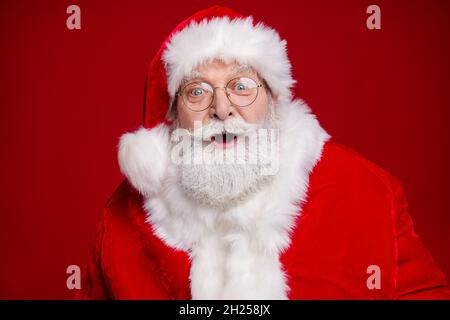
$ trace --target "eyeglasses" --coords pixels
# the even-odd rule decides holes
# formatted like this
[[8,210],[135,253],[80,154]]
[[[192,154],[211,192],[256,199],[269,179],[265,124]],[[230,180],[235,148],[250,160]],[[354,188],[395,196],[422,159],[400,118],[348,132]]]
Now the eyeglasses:
[[213,104],[215,97],[215,89],[224,89],[228,99],[233,106],[246,107],[252,104],[257,99],[259,88],[267,86],[264,84],[259,84],[253,79],[246,77],[239,77],[230,80],[225,87],[215,87],[205,81],[193,81],[185,85],[175,96],[182,96],[182,100],[186,107],[195,112],[200,112],[209,108]]

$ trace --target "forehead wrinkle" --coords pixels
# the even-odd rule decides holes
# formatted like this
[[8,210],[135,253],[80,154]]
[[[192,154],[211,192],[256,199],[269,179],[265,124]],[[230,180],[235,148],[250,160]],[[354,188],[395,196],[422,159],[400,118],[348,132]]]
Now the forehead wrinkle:
[[190,74],[184,77],[182,82],[184,82],[184,83],[192,80],[201,78],[205,78],[205,76],[203,74],[196,70],[193,70]]
[[[236,65],[231,71],[227,73],[227,77],[233,76],[237,74],[245,72],[249,72],[253,74],[253,75],[257,75],[254,69],[249,65]],[[181,84],[185,84],[191,81],[201,79],[206,79],[207,77],[203,74],[197,70],[193,70],[190,74],[184,77]]]

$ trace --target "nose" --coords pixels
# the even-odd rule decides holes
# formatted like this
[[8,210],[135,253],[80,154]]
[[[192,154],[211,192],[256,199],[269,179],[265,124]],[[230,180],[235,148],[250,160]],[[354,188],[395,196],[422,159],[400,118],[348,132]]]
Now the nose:
[[232,117],[235,113],[235,109],[232,105],[227,96],[227,94],[224,88],[214,88],[216,89],[220,89],[215,91],[215,95],[213,103],[210,109],[211,113],[211,116],[215,118],[223,121],[227,119],[228,117]]

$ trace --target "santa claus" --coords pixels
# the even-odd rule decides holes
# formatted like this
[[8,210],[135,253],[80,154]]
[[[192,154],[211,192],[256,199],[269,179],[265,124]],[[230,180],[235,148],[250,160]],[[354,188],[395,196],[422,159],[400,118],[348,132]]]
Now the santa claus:
[[215,6],[195,14],[177,26],[164,42],[150,65],[147,82],[144,125],[136,131],[124,134],[120,140],[118,160],[125,179],[108,201],[104,209],[93,254],[85,273],[78,298],[151,299],[354,299],[449,298],[450,294],[443,275],[436,267],[413,229],[402,187],[396,178],[348,148],[333,141],[303,101],[293,98],[291,88],[295,84],[286,50],[286,43],[275,30],[249,16],[244,16],[224,7]]

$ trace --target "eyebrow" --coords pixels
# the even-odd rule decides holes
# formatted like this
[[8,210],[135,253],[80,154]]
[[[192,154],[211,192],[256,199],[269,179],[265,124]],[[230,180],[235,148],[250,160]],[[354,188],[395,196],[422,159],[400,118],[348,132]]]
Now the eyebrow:
[[[254,69],[249,65],[237,65],[239,66],[235,66],[227,75],[228,77],[236,75],[240,73],[246,72],[248,71],[256,75],[256,73]],[[196,70],[193,70],[190,75],[187,76],[183,78],[182,83],[186,83],[191,81],[193,80],[202,79],[206,79],[205,75]]]
[[254,69],[249,65],[239,65],[234,68],[233,69],[228,75],[230,76],[235,75],[240,73],[250,71],[248,72],[255,73]]

